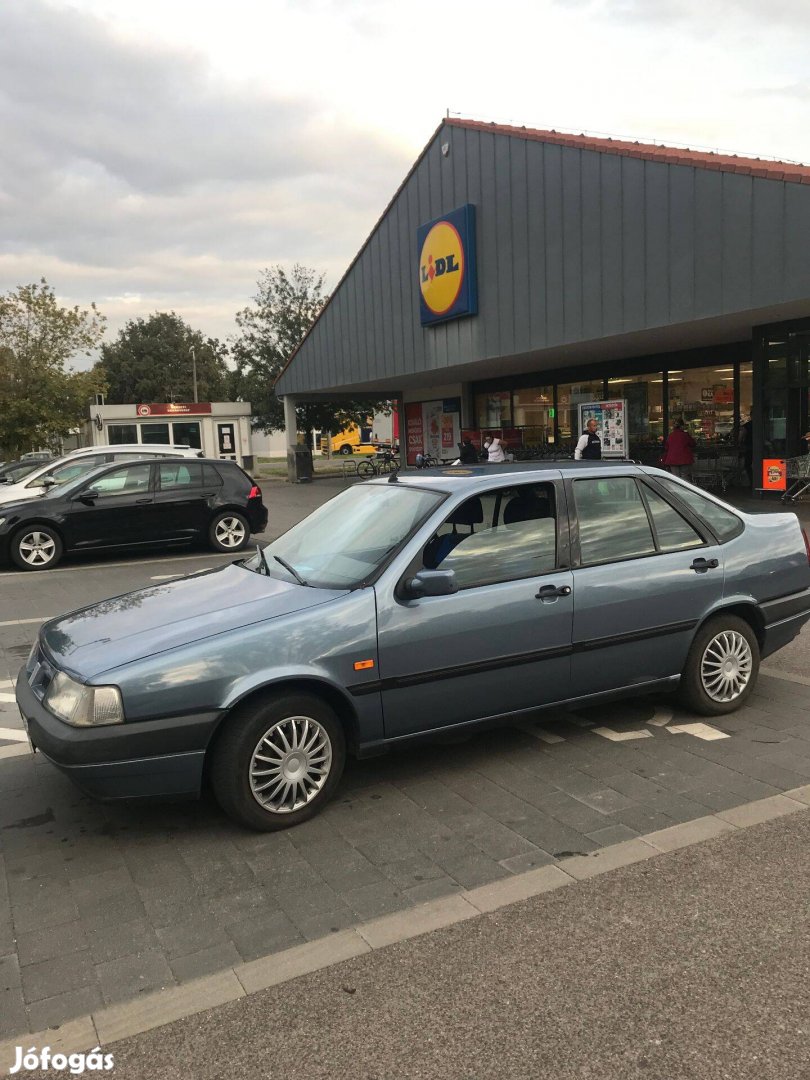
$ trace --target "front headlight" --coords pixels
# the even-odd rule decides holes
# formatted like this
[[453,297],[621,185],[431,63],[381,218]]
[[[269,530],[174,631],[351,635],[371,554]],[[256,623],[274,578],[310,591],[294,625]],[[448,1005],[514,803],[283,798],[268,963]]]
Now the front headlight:
[[124,719],[122,699],[118,688],[113,686],[94,687],[76,682],[63,672],[57,672],[52,680],[44,697],[44,704],[54,715],[72,726],[98,726],[122,723]]

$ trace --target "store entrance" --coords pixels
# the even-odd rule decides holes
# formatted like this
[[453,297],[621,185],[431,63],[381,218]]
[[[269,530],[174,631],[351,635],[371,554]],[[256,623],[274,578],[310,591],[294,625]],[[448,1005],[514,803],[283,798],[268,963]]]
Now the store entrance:
[[769,340],[766,346],[765,378],[766,382],[766,407],[764,421],[764,457],[791,458],[807,454],[808,444],[803,437],[810,428],[810,331],[784,333]]

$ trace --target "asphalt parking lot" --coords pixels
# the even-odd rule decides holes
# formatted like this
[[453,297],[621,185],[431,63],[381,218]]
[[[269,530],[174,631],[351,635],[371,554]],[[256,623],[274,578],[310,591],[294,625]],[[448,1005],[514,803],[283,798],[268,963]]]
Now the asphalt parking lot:
[[[26,753],[11,685],[42,620],[86,603],[233,558],[201,552],[70,562],[40,575],[0,570],[0,1037],[38,1030],[153,989],[171,986],[382,915],[806,784],[810,781],[810,692],[804,637],[784,652],[741,712],[709,725],[663,697],[568,712],[549,712],[516,726],[350,765],[333,802],[320,817],[285,834],[261,835],[244,832],[226,820],[211,801],[143,807],[104,805],[87,800],[43,760]],[[264,485],[270,512],[269,540],[344,485],[321,481],[310,486]]]

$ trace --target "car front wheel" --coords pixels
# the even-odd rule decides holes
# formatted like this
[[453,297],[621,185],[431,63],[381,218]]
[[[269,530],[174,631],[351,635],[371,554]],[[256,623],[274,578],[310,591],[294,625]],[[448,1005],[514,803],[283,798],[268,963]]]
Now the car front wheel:
[[47,526],[38,524],[19,530],[12,539],[10,549],[11,558],[15,565],[24,570],[42,570],[51,568],[59,562],[63,549],[62,541],[58,534]]
[[209,541],[214,550],[225,552],[237,552],[241,550],[248,544],[250,537],[250,529],[247,519],[242,515],[233,511],[226,511],[214,518],[209,529]]
[[709,620],[698,632],[692,644],[681,678],[680,692],[685,704],[696,712],[710,716],[718,716],[733,712],[744,704],[755,686],[759,669],[760,655],[757,639],[750,625],[740,617],[732,615],[720,615]]
[[293,826],[316,815],[330,798],[341,776],[345,762],[345,740],[341,724],[332,709],[315,695],[288,693],[235,711],[214,748],[210,776],[215,797],[226,814],[241,824],[258,831],[275,831]]
[[342,455],[349,455],[353,453],[353,449],[352,449],[351,445],[345,444],[340,448],[339,453]]

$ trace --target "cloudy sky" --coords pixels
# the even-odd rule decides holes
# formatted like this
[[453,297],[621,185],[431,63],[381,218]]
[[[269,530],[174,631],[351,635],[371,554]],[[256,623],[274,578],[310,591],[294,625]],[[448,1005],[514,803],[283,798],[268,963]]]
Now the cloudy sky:
[[810,161],[810,78],[807,74],[810,5],[804,0],[473,0],[463,3],[409,0],[0,0],[0,292],[45,275],[63,301],[85,305],[94,299],[110,320],[109,338],[129,318],[172,308],[205,332],[225,339],[233,330],[233,313],[248,302],[262,267],[301,261],[325,272],[333,286],[446,110],[477,118],[614,135]]

